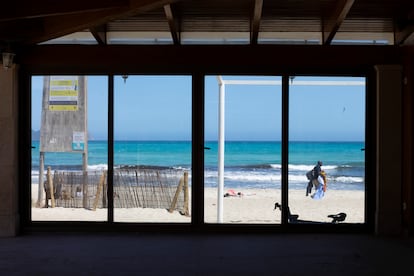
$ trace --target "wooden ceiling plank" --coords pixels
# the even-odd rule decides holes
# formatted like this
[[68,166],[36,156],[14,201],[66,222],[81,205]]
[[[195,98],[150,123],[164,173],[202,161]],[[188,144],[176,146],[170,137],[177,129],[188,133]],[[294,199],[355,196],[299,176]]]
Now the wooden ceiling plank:
[[89,12],[95,12],[110,9],[123,7],[126,8],[129,6],[129,0],[71,0],[70,3],[64,4],[63,1],[54,1],[38,0],[34,1],[30,0],[17,0],[15,1],[7,1],[5,5],[7,6],[0,9],[0,22],[24,19],[30,19],[43,17],[65,15]]
[[102,25],[109,21],[111,17],[125,10],[123,9],[116,9],[114,10],[109,10],[97,12],[92,12],[83,14],[71,15],[52,17],[45,18],[43,22],[43,31],[41,35],[35,36],[31,39],[27,41],[27,44],[33,44],[42,42],[57,38],[66,35],[79,31],[92,28],[96,26]]
[[263,4],[263,0],[255,0],[253,14],[252,22],[251,27],[251,44],[257,44],[258,40],[258,36],[261,18],[262,14]]
[[75,14],[51,17],[44,18],[43,26],[43,34],[31,38],[26,41],[26,44],[33,44],[42,42],[57,38],[62,36],[87,29],[93,28],[93,27],[105,24],[109,21],[134,15],[153,9],[162,7],[165,5],[177,1],[171,0],[130,0],[130,6],[126,8],[117,8],[96,12],[92,12],[79,14]]
[[329,45],[332,41],[337,31],[346,17],[351,8],[355,1],[356,0],[342,0],[337,2],[337,5],[330,17],[326,20],[324,22],[322,32],[323,30],[323,44],[325,45]]
[[169,4],[164,6],[164,10],[169,26],[174,45],[178,45],[180,44],[179,31],[177,27],[178,25],[177,19],[174,17],[171,5]]

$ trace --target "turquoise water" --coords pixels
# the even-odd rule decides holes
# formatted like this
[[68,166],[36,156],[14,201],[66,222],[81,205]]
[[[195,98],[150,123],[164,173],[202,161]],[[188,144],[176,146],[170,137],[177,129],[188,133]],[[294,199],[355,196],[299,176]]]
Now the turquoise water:
[[[303,189],[307,182],[305,174],[320,160],[324,163],[323,169],[328,173],[329,189],[364,189],[365,161],[365,151],[361,150],[365,147],[364,142],[290,142],[289,147],[289,189]],[[281,175],[281,142],[239,142],[231,141],[225,143],[225,186],[235,188],[239,187],[260,188],[280,188]],[[133,166],[138,166],[166,168],[191,169],[191,142],[185,141],[114,141],[114,162],[116,167]],[[45,153],[45,167],[50,166],[56,170],[81,170],[82,154],[74,153]],[[205,186],[212,187],[217,186],[217,142],[205,142]],[[107,141],[89,141],[88,150],[88,169],[93,170],[107,168]],[[38,141],[33,141],[32,160],[32,175],[38,174],[39,162]]]

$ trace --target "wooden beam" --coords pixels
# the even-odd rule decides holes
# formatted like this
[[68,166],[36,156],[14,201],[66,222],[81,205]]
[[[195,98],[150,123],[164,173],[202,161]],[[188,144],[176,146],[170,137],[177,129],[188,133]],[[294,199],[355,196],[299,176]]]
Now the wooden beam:
[[[165,5],[177,1],[171,0],[130,0],[130,5],[126,8],[122,7],[95,12],[88,12],[80,14],[75,14],[59,16],[47,17],[44,19],[43,26],[43,34],[41,35],[34,36],[26,41],[26,44],[34,44],[57,38],[69,34],[105,24],[109,21],[138,14],[143,12],[162,7]],[[24,30],[20,31],[24,33]]]
[[97,41],[99,45],[106,45],[107,43],[106,26],[104,25],[100,25],[102,26],[93,27],[89,29],[91,33],[94,37],[96,41]]
[[[413,34],[414,30],[414,4],[411,3],[409,6],[408,2],[404,4],[406,5],[401,5],[399,12],[394,20],[394,44],[397,45],[401,45],[406,43],[408,38]],[[410,42],[412,42],[412,39],[410,39]]]
[[349,11],[354,3],[354,0],[340,0],[342,1],[338,1],[336,6],[333,12],[330,17],[326,20],[325,21],[324,20],[322,32],[323,30],[323,44],[325,45],[329,45],[333,39],[337,31],[342,23],[346,17]]
[[94,12],[103,10],[123,7],[126,8],[129,4],[129,0],[72,0],[68,1],[62,0],[58,1],[36,0],[37,1],[29,0],[17,0],[13,1],[5,1],[0,10],[0,22],[22,19],[28,19],[52,16],[73,14],[77,13]]
[[414,33],[414,23],[410,24],[408,24],[403,27],[397,27],[395,28],[396,30],[394,34],[394,43],[395,45],[399,45],[404,44],[404,43],[411,34]]
[[322,74],[350,74],[354,75],[371,70],[375,64],[398,64],[401,59],[401,47],[390,46],[344,45],[260,45],[182,45],[178,46],[164,45],[108,45],[104,47],[89,45],[48,45],[24,47],[17,52],[18,62],[22,69],[32,70],[32,74],[48,74],[52,72],[56,74],[122,74],[126,72],[133,74],[169,74],[173,73],[186,74],[201,72],[228,74],[243,74],[255,72],[257,74],[272,75],[280,73],[295,74],[307,73]]
[[254,6],[253,15],[251,26],[251,44],[257,44],[260,24],[262,13],[263,4],[263,0],[255,0]]
[[124,9],[116,9],[114,10],[108,10],[96,12],[90,12],[81,14],[77,14],[62,16],[48,17],[43,20],[43,31],[41,35],[36,35],[32,37],[25,42],[27,44],[34,44],[46,41],[79,31],[82,31],[86,29],[90,29],[104,24],[108,21],[115,15],[119,13],[124,11]]
[[169,4],[164,6],[164,10],[169,26],[172,38],[175,45],[179,45],[180,44],[179,31],[178,27],[178,22],[176,18],[174,17],[171,5]]

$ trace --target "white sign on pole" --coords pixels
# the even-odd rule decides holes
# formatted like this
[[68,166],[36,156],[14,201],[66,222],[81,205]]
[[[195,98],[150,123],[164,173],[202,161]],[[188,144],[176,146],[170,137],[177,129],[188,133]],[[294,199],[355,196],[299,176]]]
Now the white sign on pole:
[[72,150],[77,151],[82,151],[84,150],[85,140],[85,133],[83,132],[73,132],[72,146]]

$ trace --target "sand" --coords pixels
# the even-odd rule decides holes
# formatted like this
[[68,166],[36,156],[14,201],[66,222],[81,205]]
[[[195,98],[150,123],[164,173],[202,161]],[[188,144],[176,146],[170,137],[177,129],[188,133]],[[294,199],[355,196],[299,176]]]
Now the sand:
[[[299,219],[323,222],[330,222],[331,220],[328,215],[343,212],[347,214],[346,222],[351,223],[364,223],[364,191],[350,191],[328,190],[322,200],[313,200],[310,196],[305,197],[305,186],[303,190],[289,190],[289,204],[292,214],[299,214]],[[274,210],[274,206],[276,202],[281,203],[281,191],[277,189],[235,189],[236,192],[242,192],[242,196],[223,197],[223,223],[272,224],[279,224],[281,220],[281,213],[279,209]],[[165,209],[141,208],[114,208],[114,220],[118,222],[191,223],[191,217],[183,216],[177,211],[170,213]],[[33,203],[32,212],[32,221],[107,221],[107,209],[98,209],[94,211],[81,208],[36,208]],[[206,188],[204,210],[206,223],[217,223],[217,190],[214,188]],[[32,184],[32,201],[36,203],[37,195],[37,184]]]

